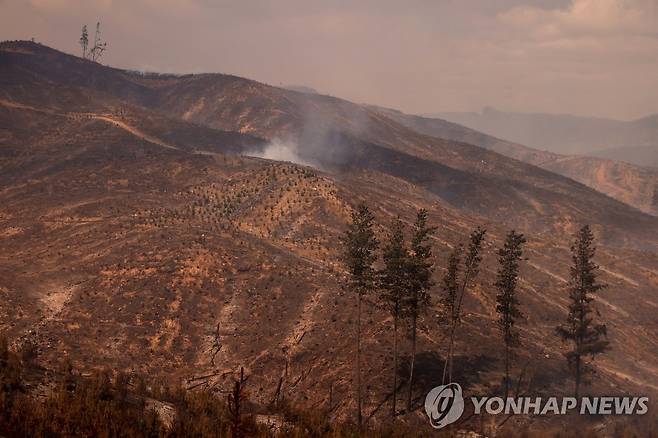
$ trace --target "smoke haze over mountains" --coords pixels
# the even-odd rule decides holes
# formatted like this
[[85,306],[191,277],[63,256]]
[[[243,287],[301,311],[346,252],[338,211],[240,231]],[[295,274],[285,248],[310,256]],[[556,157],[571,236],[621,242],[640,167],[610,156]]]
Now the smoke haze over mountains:
[[569,113],[628,120],[658,112],[658,4],[653,0],[481,0],[429,2],[418,0],[404,2],[385,0],[314,2],[299,0],[238,2],[197,0],[5,0],[0,3],[0,39],[35,39],[78,55],[80,26],[100,20],[109,48],[102,62],[131,69],[167,72],[226,72],[274,84],[302,84],[335,96],[400,109],[408,113],[433,113],[439,111],[474,111],[486,105],[518,112]]
[[558,153],[596,155],[603,151],[620,149],[628,151],[637,149],[637,160],[633,159],[634,155],[624,157],[616,156],[616,158],[640,164],[648,164],[641,159],[641,152],[654,149],[658,152],[658,116],[654,115],[631,121],[623,121],[599,118],[581,117],[566,114],[514,113],[505,112],[486,107],[481,113],[440,113],[432,115],[488,134],[536,148]]

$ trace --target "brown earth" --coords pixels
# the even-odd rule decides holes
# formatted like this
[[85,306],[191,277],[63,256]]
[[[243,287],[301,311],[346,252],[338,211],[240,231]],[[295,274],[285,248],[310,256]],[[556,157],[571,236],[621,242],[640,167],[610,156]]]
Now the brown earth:
[[[609,287],[600,294],[597,307],[607,324],[613,349],[596,361],[600,377],[592,391],[610,393],[657,392],[658,220],[564,177],[475,146],[422,135],[370,109],[329,97],[306,95],[224,75],[164,76],[140,75],[93,64],[38,45],[21,42],[0,45],[0,328],[18,343],[36,342],[41,363],[53,368],[66,356],[81,370],[111,366],[194,384],[222,385],[240,365],[249,373],[250,397],[268,407],[281,380],[280,397],[312,408],[327,409],[333,417],[349,418],[353,412],[352,381],[354,297],[343,289],[338,239],[356,202],[367,200],[381,225],[400,215],[409,224],[417,208],[426,207],[438,229],[435,240],[437,279],[442,275],[449,250],[478,225],[488,229],[482,273],[465,303],[464,331],[458,338],[457,379],[474,395],[494,391],[501,378],[500,340],[494,324],[496,249],[509,226],[517,226],[529,236],[520,294],[526,320],[520,324],[524,347],[519,353],[517,372],[526,364],[532,393],[567,392],[571,386],[554,327],[565,318],[570,233],[585,220],[592,224],[601,242],[597,258]],[[378,308],[374,295],[364,311],[366,414],[377,419],[385,417],[391,371],[391,320]],[[437,323],[439,289],[433,291],[433,306],[421,321],[416,396],[419,401],[438,380],[445,348],[445,331]],[[270,138],[293,136],[303,157],[316,161],[324,170],[238,155],[263,148]]]

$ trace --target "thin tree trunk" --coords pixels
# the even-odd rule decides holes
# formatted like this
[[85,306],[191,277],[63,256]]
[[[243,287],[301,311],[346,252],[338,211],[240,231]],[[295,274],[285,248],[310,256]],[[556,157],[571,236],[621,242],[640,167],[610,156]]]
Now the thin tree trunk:
[[407,411],[411,413],[413,382],[414,369],[416,350],[416,334],[417,318],[414,314],[412,317],[412,349],[410,369],[409,382],[407,404]]
[[455,333],[456,329],[457,319],[453,317],[450,333],[449,342],[448,354],[445,360],[442,381],[443,384],[447,383],[445,382],[446,372],[448,375],[448,382],[452,382],[452,361],[454,341]]
[[451,348],[451,354],[449,362],[448,374],[449,380],[447,381],[451,382],[453,381],[454,355],[454,342]]
[[442,382],[444,383],[446,373],[446,369],[448,369],[449,382],[452,382],[452,369],[454,350],[454,342],[456,334],[456,329],[459,322],[463,298],[470,279],[472,266],[468,266],[466,270],[460,290],[459,297],[454,315],[452,315],[452,323],[449,344],[449,354],[445,361]]
[[581,362],[579,353],[576,357],[576,366],[575,387],[575,397],[577,401],[578,404],[579,402],[578,400],[579,396],[579,390],[581,375]]
[[[449,339],[449,344],[447,356],[444,362],[444,366],[442,378],[442,384],[452,382],[453,361],[454,345],[454,340],[457,322],[457,319],[453,317],[453,321],[451,327],[451,331]],[[448,379],[446,383],[446,375]]]
[[395,423],[396,415],[397,388],[397,381],[398,359],[397,332],[398,320],[398,316],[396,314],[394,317],[394,352],[393,387],[392,414],[392,419]]
[[509,393],[509,346],[507,342],[506,341],[505,350],[505,400],[507,400]]
[[330,413],[332,411],[333,407],[333,381],[330,382],[329,391],[329,406],[328,413]]
[[360,365],[361,355],[361,294],[360,291],[357,295],[357,350],[356,367],[357,405],[357,424],[360,429],[362,425],[362,404],[361,381],[361,372]]
[[448,369],[449,360],[451,353],[452,345],[449,343],[448,349],[446,353],[446,357],[444,361],[444,366],[441,381],[442,385],[446,383],[445,379],[447,375]]
[[585,299],[583,279],[581,274],[581,276],[580,306],[579,311],[579,324],[577,329],[576,344],[575,350],[576,354],[575,385],[575,397],[578,404],[579,391],[581,376],[581,346],[583,341],[583,337],[582,330],[584,324],[585,314],[584,308],[585,304]]

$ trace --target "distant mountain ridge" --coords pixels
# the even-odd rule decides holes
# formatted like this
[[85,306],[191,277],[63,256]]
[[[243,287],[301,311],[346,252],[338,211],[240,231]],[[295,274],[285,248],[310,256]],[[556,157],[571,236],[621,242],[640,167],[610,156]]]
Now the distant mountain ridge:
[[282,88],[284,88],[288,90],[295,91],[308,94],[321,94],[315,89],[307,86],[301,85],[294,85],[290,84],[292,85],[286,85]]
[[625,148],[607,151],[611,158],[605,156],[605,151],[601,152],[601,158],[577,155],[564,155],[530,148],[526,146],[497,138],[446,120],[410,115],[394,110],[378,107],[373,107],[378,111],[410,128],[428,135],[474,144],[568,177],[650,214],[658,215],[658,169],[652,169],[646,164],[651,162],[652,152],[655,151],[658,160],[658,149],[647,148],[643,162],[644,167],[626,163],[624,159],[628,155]]
[[[589,154],[608,149],[630,147],[645,147],[658,148],[658,114],[654,114],[632,121],[621,121],[608,119],[583,117],[563,114],[523,113],[504,112],[491,108],[485,108],[481,113],[469,112],[462,113],[454,112],[437,113],[430,116],[445,119],[494,136],[523,144],[535,148],[563,154]],[[639,165],[632,157],[627,157],[629,161]]]

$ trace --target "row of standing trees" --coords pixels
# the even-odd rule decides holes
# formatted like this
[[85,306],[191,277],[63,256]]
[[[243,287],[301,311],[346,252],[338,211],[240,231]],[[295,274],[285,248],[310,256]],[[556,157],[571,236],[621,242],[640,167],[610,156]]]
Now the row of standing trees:
[[[362,327],[362,306],[365,296],[378,292],[380,303],[392,317],[393,369],[392,419],[397,415],[399,328],[406,321],[410,329],[411,353],[406,399],[407,412],[411,411],[418,320],[431,303],[430,292],[434,286],[434,256],[430,241],[437,227],[428,226],[428,211],[419,209],[408,242],[404,223],[398,218],[392,221],[381,250],[382,259],[381,268],[376,268],[380,243],[376,236],[374,216],[364,202],[352,212],[351,222],[342,238],[344,260],[348,273],[348,287],[355,293],[357,304],[356,333],[356,358],[355,362],[357,422],[360,427],[363,421],[363,397],[361,381]],[[594,323],[592,301],[592,294],[604,287],[596,279],[598,267],[592,260],[595,254],[594,238],[590,228],[586,225],[577,232],[572,247],[572,264],[568,289],[570,302],[566,322],[556,328],[557,334],[572,347],[564,354],[575,379],[575,397],[579,396],[581,382],[592,371],[590,359],[609,348],[605,325]],[[478,228],[470,234],[467,245],[457,245],[449,255],[445,274],[442,279],[439,304],[441,308],[441,323],[445,326],[448,342],[441,379],[443,383],[451,382],[453,377],[453,361],[455,354],[455,340],[461,320],[464,296],[478,276],[486,230]],[[503,385],[505,397],[509,395],[511,362],[514,355],[514,349],[521,344],[516,322],[523,317],[517,293],[520,263],[523,259],[523,246],[526,242],[525,236],[513,230],[508,233],[502,246],[497,252],[499,264],[495,283],[498,324],[504,349],[504,374]]]

